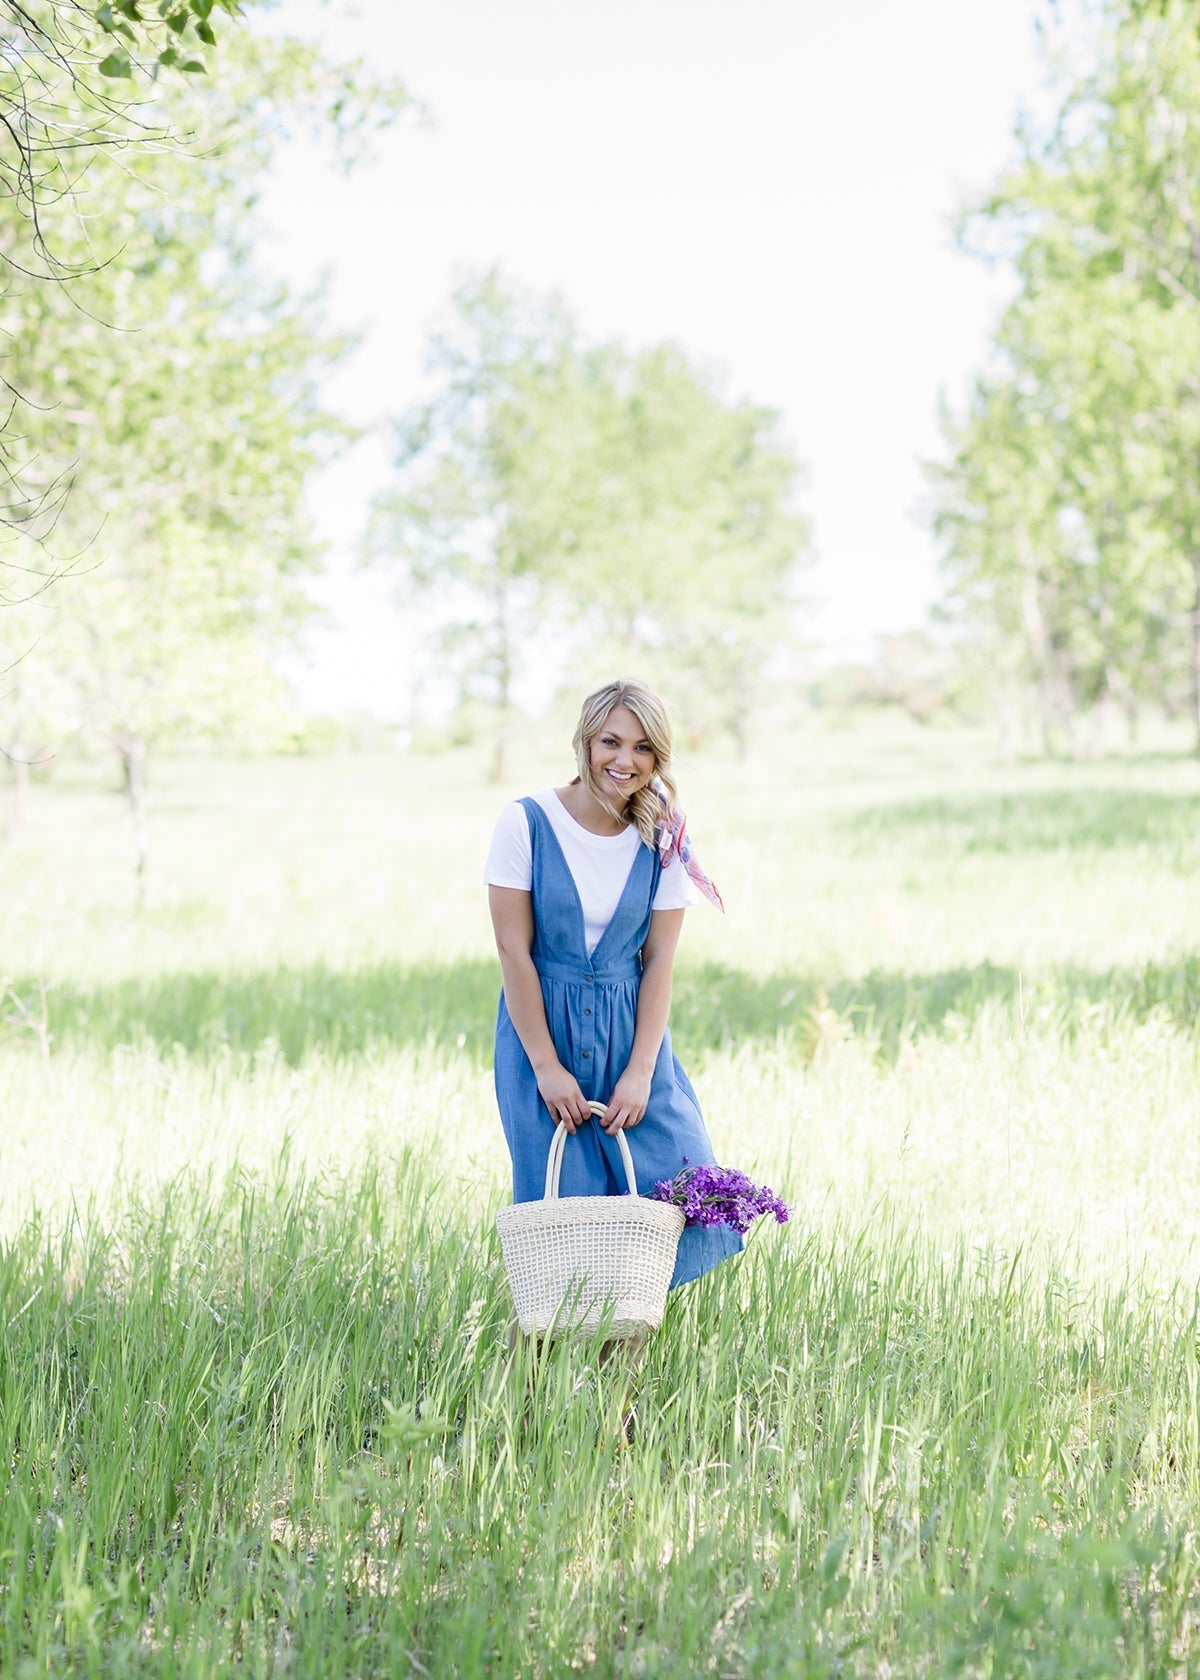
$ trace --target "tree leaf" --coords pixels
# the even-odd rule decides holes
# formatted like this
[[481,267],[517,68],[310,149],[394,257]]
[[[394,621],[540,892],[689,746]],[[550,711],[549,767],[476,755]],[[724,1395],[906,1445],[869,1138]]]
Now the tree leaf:
[[103,76],[114,79],[120,78],[132,79],[132,67],[128,52],[121,50],[112,52],[102,60],[98,67]]
[[195,26],[196,32],[200,39],[210,46],[216,46],[216,36],[210,24],[201,19],[196,22]]

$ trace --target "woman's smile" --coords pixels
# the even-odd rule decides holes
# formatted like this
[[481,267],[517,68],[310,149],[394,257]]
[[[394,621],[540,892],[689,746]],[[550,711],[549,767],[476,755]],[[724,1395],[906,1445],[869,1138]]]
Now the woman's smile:
[[608,782],[624,801],[650,783],[656,768],[655,754],[637,718],[627,707],[614,707],[601,729],[590,743],[590,756],[593,775]]

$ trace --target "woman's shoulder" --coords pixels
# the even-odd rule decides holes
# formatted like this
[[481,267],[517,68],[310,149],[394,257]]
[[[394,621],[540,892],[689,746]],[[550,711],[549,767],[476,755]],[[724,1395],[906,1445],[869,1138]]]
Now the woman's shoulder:
[[505,806],[502,815],[507,814],[510,821],[518,819],[527,820],[531,805],[553,818],[557,797],[555,789],[551,787],[520,796]]
[[492,885],[521,888],[528,891],[532,848],[530,824],[525,805],[518,799],[503,806],[495,823],[485,871],[485,880]]
[[530,807],[539,810],[548,818],[553,820],[553,804],[556,792],[551,788],[511,800],[501,808],[496,821],[496,833],[522,837],[527,841],[531,824]]

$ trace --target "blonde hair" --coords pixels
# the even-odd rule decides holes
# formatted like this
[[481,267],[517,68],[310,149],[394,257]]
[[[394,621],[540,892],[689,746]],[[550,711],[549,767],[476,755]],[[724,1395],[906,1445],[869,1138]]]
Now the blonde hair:
[[[632,823],[647,846],[655,846],[655,829],[676,810],[677,788],[671,772],[672,732],[666,708],[660,697],[641,681],[623,677],[603,685],[585,698],[573,739],[580,780],[590,793],[617,821]],[[655,756],[655,780],[622,803],[614,799],[607,789],[600,787],[591,771],[590,745],[615,707],[625,707],[636,716]],[[666,814],[656,786],[667,799]]]

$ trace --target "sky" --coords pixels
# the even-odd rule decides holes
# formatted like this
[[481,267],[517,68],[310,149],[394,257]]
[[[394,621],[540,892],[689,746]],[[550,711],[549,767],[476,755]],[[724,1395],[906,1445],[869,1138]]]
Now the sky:
[[383,578],[363,575],[353,559],[372,493],[388,480],[385,422],[420,395],[423,346],[460,278],[496,263],[522,286],[560,293],[586,335],[641,346],[668,339],[724,374],[730,396],[771,406],[806,470],[801,504],[813,527],[807,632],[831,657],[862,656],[878,635],[921,625],[938,593],[936,546],[923,511],[929,501],[921,464],[939,453],[939,400],[962,403],[1010,281],[955,249],[953,215],[1014,158],[1013,121],[1043,87],[1035,26],[1040,0],[693,0],[441,0],[361,0],[353,17],[286,0],[277,17],[402,80],[420,106],[377,140],[370,161],[347,176],[306,143],[284,147],[263,200],[263,262],[302,285],[323,278],[330,322],[362,333],[361,350],[331,381],[330,398],[372,433],[314,488],[314,512],[330,546],[330,572],[318,590],[332,621],[310,640],[298,686],[311,709],[403,717],[410,700],[411,637]]

